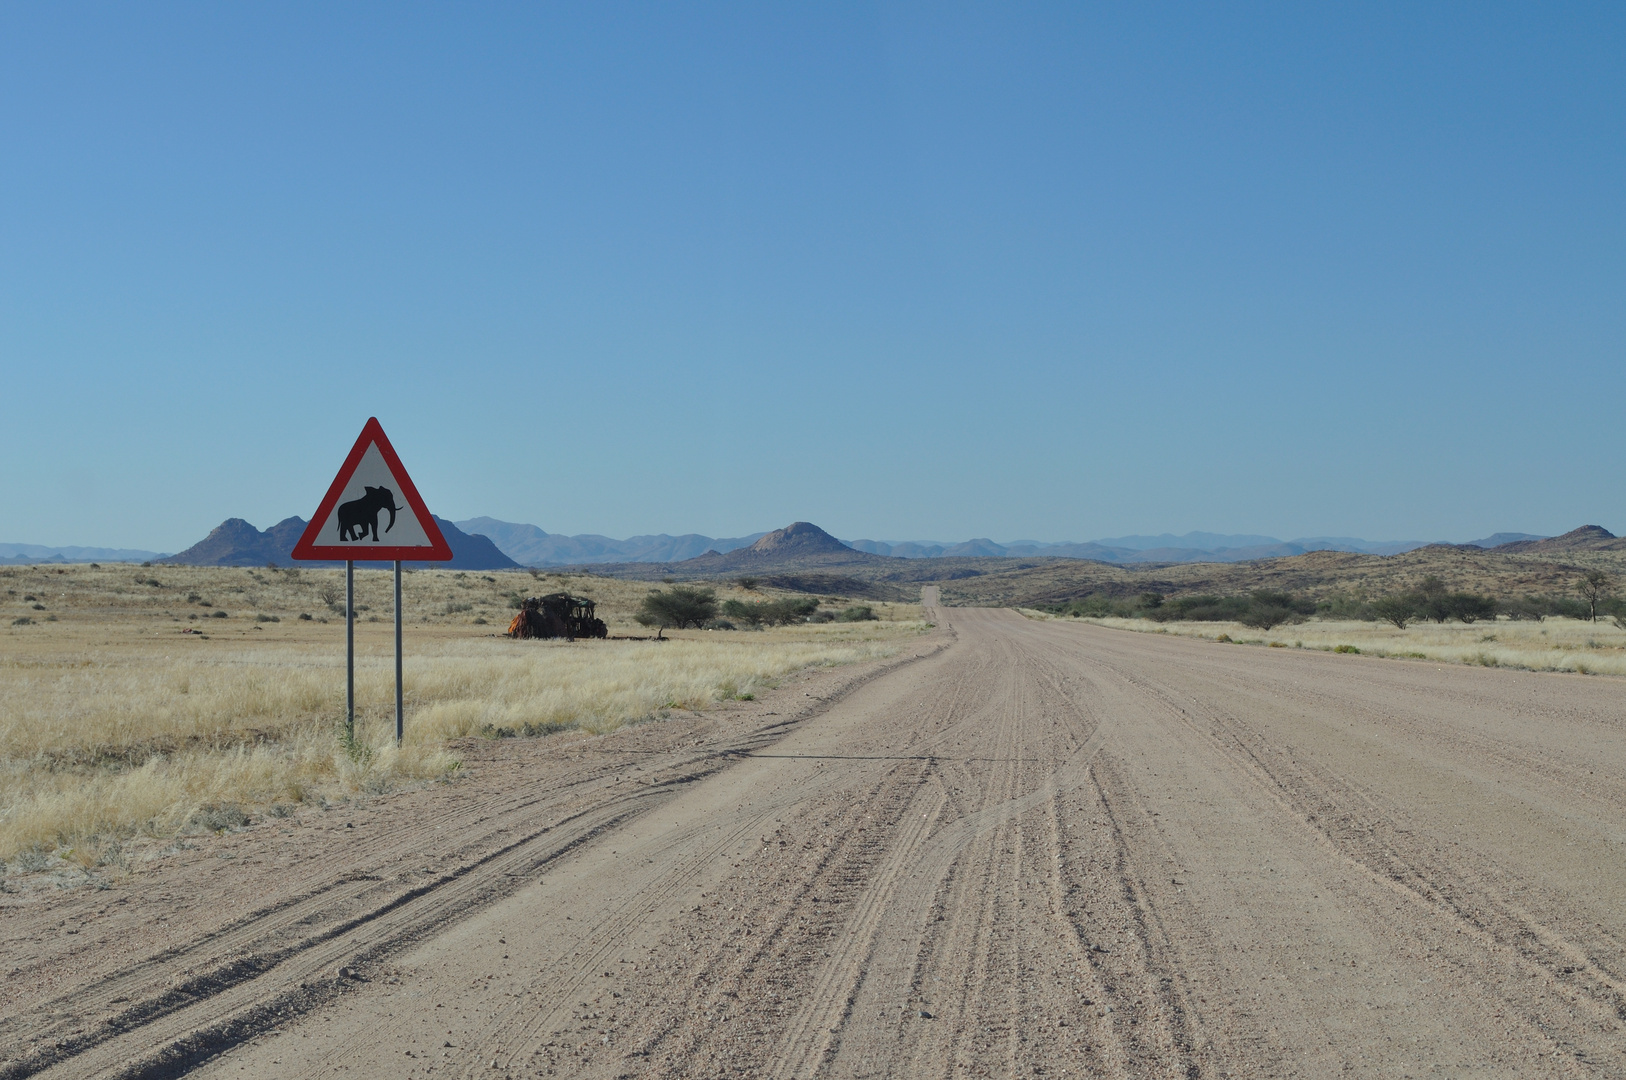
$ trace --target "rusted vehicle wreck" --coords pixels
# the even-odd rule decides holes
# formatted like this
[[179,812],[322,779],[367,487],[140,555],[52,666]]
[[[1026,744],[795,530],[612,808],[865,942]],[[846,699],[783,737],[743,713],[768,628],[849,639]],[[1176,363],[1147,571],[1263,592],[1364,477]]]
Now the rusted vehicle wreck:
[[603,639],[607,637],[607,624],[595,616],[595,603],[590,599],[572,596],[566,593],[557,593],[544,596],[524,598],[508,630],[508,636],[519,639],[533,639],[564,638],[572,641],[578,638],[594,638]]

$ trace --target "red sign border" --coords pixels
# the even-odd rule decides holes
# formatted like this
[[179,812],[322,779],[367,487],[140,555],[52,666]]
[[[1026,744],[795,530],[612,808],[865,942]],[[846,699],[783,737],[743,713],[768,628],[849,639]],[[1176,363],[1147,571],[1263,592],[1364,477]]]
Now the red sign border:
[[[454,558],[452,551],[395,452],[376,417],[370,417],[306,529],[290,554],[294,560],[351,561],[387,561],[391,560],[448,561]],[[320,545],[316,543],[322,526],[340,499],[369,445],[376,445],[401,488],[400,493],[423,527],[430,546],[380,546]]]

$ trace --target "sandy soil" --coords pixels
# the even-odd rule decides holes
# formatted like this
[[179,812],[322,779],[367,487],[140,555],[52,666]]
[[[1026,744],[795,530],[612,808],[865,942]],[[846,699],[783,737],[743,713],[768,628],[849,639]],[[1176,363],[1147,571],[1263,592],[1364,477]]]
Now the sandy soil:
[[1011,612],[940,609],[939,631],[885,666],[807,673],[763,700],[592,739],[508,740],[481,751],[467,781],[250,829],[189,850],[108,890],[6,900],[0,1077],[169,1076],[191,1071],[208,1077],[643,1076],[1626,1076],[1626,697],[1618,680],[1255,649],[1025,619]]

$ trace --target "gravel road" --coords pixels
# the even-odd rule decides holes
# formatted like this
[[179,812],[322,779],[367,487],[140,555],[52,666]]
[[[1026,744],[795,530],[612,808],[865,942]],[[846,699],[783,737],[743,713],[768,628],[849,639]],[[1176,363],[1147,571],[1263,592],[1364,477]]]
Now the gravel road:
[[[149,887],[201,898],[185,930],[98,961],[44,934],[10,979],[23,993],[0,1013],[0,1076],[402,1077],[1347,1076],[1626,1076],[1626,688],[1620,681],[1218,644],[1027,619],[1005,610],[936,609],[939,631],[887,668],[809,674],[746,711],[678,720],[492,762],[467,791],[425,793],[362,825],[366,851],[335,864],[333,845],[358,842],[336,822],[313,823],[253,900],[209,902],[205,879],[173,876]],[[233,851],[275,851],[251,830]],[[74,973],[51,980],[37,974],[55,957]],[[112,914],[77,916],[92,937]]]

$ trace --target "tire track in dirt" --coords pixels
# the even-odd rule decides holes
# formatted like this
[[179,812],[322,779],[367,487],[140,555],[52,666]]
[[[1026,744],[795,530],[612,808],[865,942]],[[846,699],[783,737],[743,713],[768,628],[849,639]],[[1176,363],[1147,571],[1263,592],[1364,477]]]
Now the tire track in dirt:
[[[1626,767],[1626,743],[1603,683],[1507,680],[1505,672],[1438,673],[1421,665],[1347,666],[1341,658],[1233,648],[1025,620],[1010,612],[938,610],[955,641],[949,651],[871,684],[782,736],[593,833],[510,895],[454,919],[371,965],[375,981],[347,988],[281,1034],[209,1062],[203,1076],[802,1076],[1081,1075],[1116,1077],[1303,1075],[1626,1076],[1621,1017],[1610,1011],[1624,906],[1604,903],[1626,882],[1626,861],[1596,825]],[[1562,896],[1540,878],[1545,867],[1592,876],[1597,892]],[[1530,728],[1530,686],[1574,712]],[[1553,837],[1598,838],[1587,865],[1552,851]],[[1435,692],[1484,712],[1453,714],[1432,726],[1426,708]],[[1601,775],[1572,797],[1560,785],[1584,759]],[[1505,777],[1522,744],[1543,755],[1540,769]],[[1485,847],[1485,816],[1505,826]]]
[[[860,1074],[906,1058],[919,1073],[986,1068],[1009,1071],[1018,1067],[1023,1037],[1014,1023],[1002,1033],[1002,1051],[994,1061],[980,1062],[991,1049],[987,1031],[976,1031],[972,1018],[991,1013],[1018,1017],[1027,1009],[1018,974],[1050,958],[1028,955],[1001,932],[1011,909],[1025,905],[1032,861],[1044,864],[1047,915],[1057,912],[1062,883],[1057,876],[1057,796],[1089,782],[1089,763],[1106,737],[1098,721],[1068,696],[1067,679],[1025,641],[1022,651],[1002,650],[995,665],[1009,676],[988,693],[995,702],[1003,700],[992,759],[1000,763],[999,775],[984,788],[979,808],[944,826],[919,859],[906,888],[892,898],[892,887],[873,889],[876,899],[890,898],[891,910],[867,920],[863,963],[831,980],[847,958],[838,958],[826,972],[825,992],[810,1003],[800,1027],[832,1031],[847,1015],[888,1020],[888,1024],[860,1026],[837,1040],[825,1035],[826,1073]],[[930,1003],[936,1011],[925,1025],[907,1023],[932,968],[931,952],[970,958],[960,994],[946,1004]],[[822,1059],[793,1034],[769,1074],[794,1075],[797,1062]],[[1037,837],[1038,859],[1029,859],[1021,818],[1042,807],[1051,825]],[[1045,749],[1058,737],[1071,745],[1054,773]],[[946,1047],[920,1033],[936,1028],[959,1033]],[[991,984],[1002,987],[998,1004],[984,998]],[[1075,958],[1085,953],[1075,938],[1071,943]],[[830,993],[829,985],[842,986],[844,993]],[[1038,790],[1017,794],[1037,782]]]
[[[818,791],[784,788],[754,796],[750,804],[757,817],[740,831],[741,836],[763,826],[768,819],[831,788],[865,788],[852,799],[878,825],[864,842],[836,848],[816,871],[840,879],[836,887],[853,895],[833,959],[825,965],[815,994],[838,1014],[850,968],[863,966],[864,954],[872,948],[872,924],[884,908],[890,888],[943,800],[939,790],[927,791],[942,745],[981,719],[957,696],[946,705],[942,730],[909,746],[913,761],[897,764],[839,762],[829,758],[818,776]],[[597,964],[590,961],[559,986],[545,992],[556,1004],[521,1040],[496,1034],[487,1045],[522,1046],[508,1061],[536,1055],[542,1044],[540,1029],[559,1022],[585,976]],[[720,988],[737,986],[744,976],[737,969],[750,966],[775,946],[795,905],[770,903],[753,909],[750,917],[766,930],[761,947],[745,955],[727,971],[712,973],[707,979]],[[828,1041],[827,1030],[838,1022],[830,1016],[814,1018],[804,1012],[788,1024],[793,1038],[812,1044]],[[670,1036],[656,1034],[643,1041],[638,1056],[648,1058],[670,1051],[682,1056],[698,1052],[693,1045],[669,1051]],[[625,946],[629,925],[593,935],[605,942],[595,957]],[[739,996],[739,989],[719,989],[695,1007],[718,1009],[718,996]],[[872,882],[859,893],[854,886],[863,882]],[[803,896],[816,886],[797,890]],[[917,814],[923,800],[928,809]]]
[[[896,998],[926,985],[976,938],[986,947],[1000,938],[995,929],[1022,917],[1037,924],[1039,944],[1022,945],[1032,937],[1017,937],[1007,981],[1010,997],[1001,1011],[1012,1018],[1000,1061],[985,1061],[989,1032],[980,1030],[974,1019],[990,1008],[976,990],[988,975],[973,965],[966,982],[971,989],[938,1018],[957,1035],[947,1052],[926,1036],[906,1041],[903,1049],[915,1073],[936,1074],[946,1070],[1018,1070],[1034,1053],[1024,1045],[1042,1012],[1056,1025],[1047,1031],[1053,1041],[1070,1043],[1083,1030],[1097,1064],[1126,1061],[1131,1055],[1111,1027],[1087,1024],[1088,1014],[1075,1007],[1057,1018],[1055,1004],[1032,992],[1033,973],[1045,968],[1055,975],[1064,955],[1072,960],[1071,981],[1084,980],[1084,991],[1075,991],[1084,1010],[1110,995],[1084,962],[1090,949],[1060,918],[1068,885],[1063,876],[1060,798],[1076,790],[1093,788],[1092,762],[1108,736],[1105,718],[1081,700],[1085,685],[1057,668],[1044,649],[1023,641],[1026,680],[1040,692],[1025,709],[1030,728],[1046,721],[1062,728],[1076,750],[1031,793],[996,801],[945,830],[923,876],[930,886],[950,876],[960,878],[963,889],[1003,876],[1006,888],[990,890],[978,923],[951,916],[963,903],[952,893],[940,900],[941,888],[924,887],[908,909],[900,910],[889,938],[898,953],[911,959],[907,980],[875,981],[870,987],[875,996]],[[1024,885],[1035,885],[1045,911],[1037,920],[1026,899],[1035,894]],[[1086,692],[1099,696],[1103,688],[1091,685]],[[1028,738],[1041,751],[1045,740]]]
[[[342,966],[358,969],[381,962],[417,941],[522,888],[542,869],[580,846],[735,764],[743,756],[772,744],[864,683],[938,649],[923,653],[876,666],[785,717],[761,725],[728,743],[682,754],[637,786],[605,779],[627,767],[624,760],[595,761],[585,752],[575,771],[537,793],[527,788],[449,809],[436,828],[466,838],[443,857],[456,860],[454,868],[440,874],[353,873],[290,896],[120,972],[6,1019],[4,1029],[18,1044],[26,1033],[39,1049],[0,1064],[0,1078],[62,1075],[175,1076],[196,1062],[321,1006],[357,985],[333,974]],[[370,853],[370,868],[416,859],[411,849],[416,828],[407,826],[395,840]],[[102,1016],[88,1027],[79,1016]]]
[[[687,788],[672,801],[624,826],[610,851],[605,839],[575,852],[540,883],[448,931],[443,942],[401,957],[408,969],[485,963],[466,942],[497,924],[508,928],[491,934],[516,942],[528,934],[539,935],[545,962],[524,976],[524,1003],[512,1001],[481,1018],[477,1029],[456,1042],[460,1059],[503,1065],[536,1057],[586,980],[600,976],[611,954],[638,947],[628,939],[649,932],[686,904],[685,891],[728,872],[713,856],[732,849],[785,806],[806,798],[806,787],[850,782],[894,767],[891,760],[835,757],[807,758],[801,731],[775,744],[776,756],[735,755],[729,770]],[[387,1025],[369,1025],[337,1040],[324,1040],[322,1054],[303,1067],[320,1071],[332,1060],[371,1060],[402,1036]],[[533,926],[527,910],[538,905],[546,909],[575,911],[580,930],[571,932],[575,947],[553,949],[551,930]],[[789,762],[799,774],[776,786],[763,784],[763,778],[783,773]],[[720,802],[735,811],[717,816],[701,809]],[[604,893],[631,899],[605,901]],[[637,872],[616,866],[637,863]]]
[[[1207,761],[1229,764],[1284,820],[1297,824],[1304,835],[1365,875],[1364,899],[1398,892],[1405,903],[1390,909],[1413,914],[1385,920],[1384,934],[1407,955],[1449,965],[1453,984],[1474,986],[1476,996],[1494,987],[1479,1009],[1483,1015],[1501,1017],[1505,1032],[1527,1046],[1546,1046],[1540,1055],[1525,1055],[1564,1075],[1583,1062],[1600,1063],[1619,1053],[1612,1029],[1620,1018],[1614,981],[1595,973],[1588,990],[1606,990],[1602,1000],[1586,1001],[1584,993],[1569,995],[1566,1022],[1556,1023],[1549,986],[1528,991],[1535,972],[1530,965],[1515,963],[1529,952],[1486,932],[1485,920],[1460,905],[1468,897],[1477,911],[1498,905],[1493,883],[1459,862],[1449,871],[1415,845],[1426,829],[1406,828],[1407,808],[1320,765],[1266,742],[1235,710],[1218,709],[1205,702],[1217,680],[1204,680],[1199,691],[1173,694],[1159,682],[1106,656],[1103,664],[1140,688],[1146,700],[1161,706],[1161,716],[1193,737]],[[1325,825],[1354,816],[1385,823],[1381,842],[1372,844],[1369,834],[1341,834]],[[1509,915],[1514,939],[1539,935],[1540,925]],[[1135,800],[1130,785],[1122,785],[1116,800],[1129,813]],[[1571,964],[1565,974],[1586,971],[1572,960],[1579,952],[1566,948]],[[1144,881],[1157,881],[1156,874],[1143,870],[1133,876]],[[1312,1029],[1320,1025],[1308,1013],[1299,1022]],[[1480,1068],[1504,1068],[1482,1058]],[[1583,1006],[1589,1015],[1576,1016],[1574,1005]],[[1292,697],[1275,685],[1271,695]],[[1142,841],[1133,846],[1143,854],[1148,845]]]
[[[1598,997],[1602,1015],[1626,1020],[1626,981],[1592,960],[1584,947],[1524,912],[1479,875],[1466,876],[1462,867],[1447,867],[1418,842],[1423,831],[1408,826],[1406,809],[1370,786],[1358,784],[1322,766],[1284,754],[1236,716],[1191,700],[1179,702],[1168,688],[1142,683],[1143,692],[1165,704],[1171,717],[1254,773],[1262,789],[1271,791],[1330,845],[1383,881],[1401,887],[1421,902],[1442,909],[1476,932],[1488,934],[1498,945],[1553,976],[1580,973],[1588,991]],[[1474,753],[1511,764],[1510,756],[1486,739],[1473,739]],[[1336,828],[1358,819],[1384,823],[1378,830]],[[1521,793],[1517,796],[1541,805],[1551,801]]]

